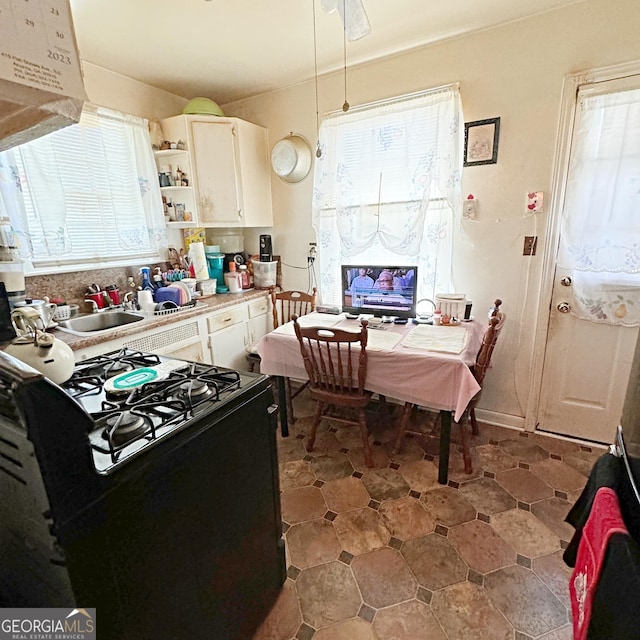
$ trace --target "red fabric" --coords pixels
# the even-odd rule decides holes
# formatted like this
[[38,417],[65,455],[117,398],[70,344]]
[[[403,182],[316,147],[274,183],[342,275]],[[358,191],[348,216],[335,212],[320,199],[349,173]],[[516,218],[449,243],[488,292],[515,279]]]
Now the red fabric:
[[586,640],[591,616],[593,599],[610,537],[615,533],[628,534],[620,510],[618,499],[614,490],[604,486],[597,491],[589,517],[582,531],[582,537],[579,545],[575,567],[571,577],[569,587],[573,617],[574,640]]

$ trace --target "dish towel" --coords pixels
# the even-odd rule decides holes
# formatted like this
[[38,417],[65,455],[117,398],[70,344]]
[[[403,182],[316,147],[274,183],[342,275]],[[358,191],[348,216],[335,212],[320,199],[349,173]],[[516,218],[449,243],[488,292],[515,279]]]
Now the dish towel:
[[403,341],[402,346],[407,348],[449,353],[458,354],[463,351],[466,344],[468,333],[466,328],[461,326],[447,326],[417,325]]

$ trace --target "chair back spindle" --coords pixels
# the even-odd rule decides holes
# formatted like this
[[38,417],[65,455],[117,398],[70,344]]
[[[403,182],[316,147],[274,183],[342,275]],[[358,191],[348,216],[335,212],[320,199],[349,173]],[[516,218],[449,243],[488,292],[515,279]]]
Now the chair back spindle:
[[367,340],[367,324],[365,320],[359,333],[329,328],[313,327],[303,328],[297,322],[297,316],[294,316],[294,327],[300,344],[303,360],[311,388],[337,394],[351,394],[364,395],[364,387],[366,378],[367,356],[366,350]]
[[314,287],[311,294],[299,291],[292,290],[292,291],[271,292],[273,321],[274,329],[292,320],[294,314],[299,317],[307,314],[315,310],[317,295],[317,289]]

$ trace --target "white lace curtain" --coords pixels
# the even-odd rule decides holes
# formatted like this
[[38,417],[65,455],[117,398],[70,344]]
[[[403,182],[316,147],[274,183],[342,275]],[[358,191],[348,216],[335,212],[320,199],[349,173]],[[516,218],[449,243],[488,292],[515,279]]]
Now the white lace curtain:
[[167,245],[162,203],[147,125],[145,119],[86,104],[79,123],[0,154],[0,213],[10,218],[21,255],[38,267],[66,264],[84,264],[146,256],[158,256]]
[[[640,326],[640,226],[638,216],[640,212],[640,88],[616,90],[614,85],[607,94],[600,88],[588,88],[579,93],[563,213],[558,262],[559,266],[572,271],[573,289],[572,313],[577,317],[601,323]],[[640,79],[635,79],[636,86],[640,85]]]
[[453,215],[461,210],[460,182],[463,150],[462,113],[458,86],[451,86],[417,96],[403,98],[327,117],[320,127],[319,138],[322,154],[315,164],[313,206],[313,222],[319,246],[321,300],[328,304],[339,304],[341,290],[340,263],[374,264],[386,261],[397,265],[418,264],[418,297],[432,297],[435,291],[450,290]]

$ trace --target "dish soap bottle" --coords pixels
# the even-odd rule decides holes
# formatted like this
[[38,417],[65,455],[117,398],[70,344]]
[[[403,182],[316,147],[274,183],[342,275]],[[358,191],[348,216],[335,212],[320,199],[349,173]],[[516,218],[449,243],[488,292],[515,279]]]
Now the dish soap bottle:
[[141,289],[144,290],[154,291],[153,285],[151,281],[151,271],[149,267],[141,267],[139,274],[142,278]]

